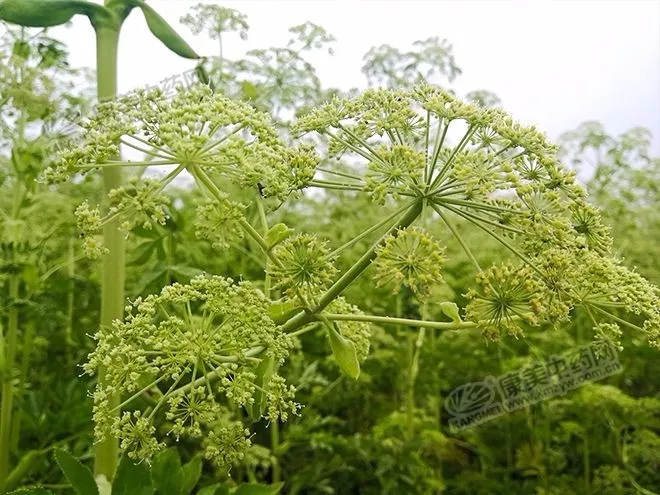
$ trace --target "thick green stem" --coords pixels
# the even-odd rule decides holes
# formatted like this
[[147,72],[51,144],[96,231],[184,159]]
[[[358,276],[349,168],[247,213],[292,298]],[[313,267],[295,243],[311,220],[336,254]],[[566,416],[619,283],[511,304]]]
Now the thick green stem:
[[376,251],[383,241],[386,236],[390,234],[396,234],[397,230],[409,226],[422,214],[423,200],[417,200],[406,212],[391,230],[384,236],[379,239],[370,249],[366,251],[360,259],[335,282],[321,297],[317,305],[313,308],[312,312],[300,312],[284,324],[282,328],[283,332],[291,332],[309,323],[315,319],[314,315],[319,313],[333,301],[337,297],[365,270],[366,270],[376,255]]
[[13,273],[9,279],[9,298],[11,306],[8,312],[8,325],[6,337],[6,344],[4,364],[5,370],[2,385],[2,401],[0,415],[0,493],[5,493],[6,481],[9,471],[9,456],[12,415],[13,397],[13,393],[12,372],[14,367],[18,340],[18,309],[15,304],[18,298],[19,290],[19,276]]
[[[23,338],[20,369],[19,382],[16,388],[14,399],[20,404],[23,398],[25,392],[29,367],[33,349],[33,346],[36,330],[34,321],[26,321],[24,325],[25,327]],[[15,413],[12,420],[12,437],[10,450],[15,451],[19,446],[21,422],[23,410],[20,406]]]
[[[125,238],[119,229],[118,219],[103,226],[104,245],[110,252],[103,258],[101,328],[109,328],[115,319],[123,319],[125,268]],[[97,89],[99,101],[115,98],[117,91],[117,53],[119,34],[119,27],[101,26],[96,29],[97,39]],[[94,470],[96,475],[104,475],[108,480],[112,479],[116,469],[119,450],[118,441],[112,438],[108,438],[97,444]],[[122,172],[120,167],[109,167],[103,169],[104,190],[106,194],[110,191],[122,185]],[[110,409],[120,403],[120,396],[110,397]],[[105,370],[99,369],[99,384],[103,385],[105,378]]]
[[[278,455],[280,442],[279,427],[279,418],[271,422],[270,429],[271,450],[272,460],[272,482],[275,483],[279,482],[281,478],[281,470]],[[263,235],[266,239],[269,229],[268,222],[262,200],[259,198],[257,201],[257,206],[264,234]],[[266,254],[264,262],[265,266],[264,293],[269,300],[270,298],[270,277],[268,271],[269,258]]]
[[279,461],[278,457],[278,453],[280,445],[279,428],[279,419],[272,422],[270,427],[271,439],[272,465],[272,483],[278,483],[281,478],[281,470]]

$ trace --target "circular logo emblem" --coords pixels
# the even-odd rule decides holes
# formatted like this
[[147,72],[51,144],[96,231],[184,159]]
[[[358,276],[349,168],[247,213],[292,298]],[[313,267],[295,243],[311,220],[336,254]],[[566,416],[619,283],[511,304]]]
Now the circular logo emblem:
[[445,401],[445,408],[452,415],[456,416],[468,414],[482,409],[489,405],[493,400],[495,396],[495,390],[491,385],[485,382],[474,382],[465,384],[454,389],[447,397]]

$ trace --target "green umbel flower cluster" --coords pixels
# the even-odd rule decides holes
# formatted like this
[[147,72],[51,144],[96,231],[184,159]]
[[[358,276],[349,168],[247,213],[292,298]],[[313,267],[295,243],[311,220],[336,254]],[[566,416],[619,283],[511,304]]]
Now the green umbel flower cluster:
[[87,201],[85,201],[76,209],[75,214],[77,221],[77,225],[82,241],[82,246],[85,256],[91,259],[96,259],[108,252],[98,237],[102,228],[101,214],[98,208],[91,209]]
[[167,210],[170,200],[162,191],[163,187],[158,180],[142,180],[132,179],[128,185],[114,189],[108,194],[109,210],[110,215],[121,215],[123,219],[121,229],[126,232],[138,225],[145,229],[150,230],[156,225],[165,225],[168,216]]
[[427,296],[431,286],[442,282],[442,268],[445,262],[444,248],[425,231],[416,227],[409,227],[398,232],[394,235],[389,235],[376,251],[377,257],[374,263],[376,270],[376,286],[392,285],[395,293],[399,292],[401,285],[408,287],[413,293],[423,298]]
[[496,265],[477,275],[477,289],[471,289],[466,296],[470,301],[466,308],[466,318],[472,321],[485,321],[483,333],[495,341],[502,330],[513,336],[518,336],[522,334],[521,323],[536,324],[538,320],[536,314],[539,310],[541,305],[539,299],[541,288],[532,275],[531,271],[523,266]]
[[[44,179],[53,182],[67,180],[76,175],[109,167],[170,167],[165,176],[158,179],[136,180],[111,192],[107,198],[109,206],[98,227],[118,218],[121,230],[128,231],[137,226],[148,228],[166,222],[169,200],[163,190],[185,171],[191,174],[209,199],[200,205],[197,234],[202,239],[210,240],[216,248],[224,249],[241,236],[242,210],[247,206],[231,200],[216,184],[229,181],[242,188],[252,192],[254,196],[275,197],[282,201],[292,193],[304,188],[314,176],[319,159],[311,146],[289,147],[279,138],[274,124],[267,115],[242,102],[233,101],[219,94],[214,94],[209,87],[201,85],[186,91],[182,89],[169,101],[159,89],[137,92],[116,101],[101,103],[93,116],[82,122],[82,139],[72,141],[59,155],[54,164],[44,172]],[[86,234],[84,245],[86,254],[95,259],[103,252],[103,247],[92,237]],[[118,158],[121,145],[145,156],[143,160],[122,161]],[[88,207],[82,207],[80,214],[87,212]]]
[[[188,285],[175,284],[129,306],[127,319],[97,333],[98,345],[85,368],[88,373],[104,370],[106,384],[95,391],[96,436],[119,436],[123,448],[135,459],[149,459],[169,436],[199,438],[206,457],[225,467],[243,457],[249,447],[249,433],[236,411],[239,405],[250,419],[284,420],[298,411],[293,388],[277,373],[297,334],[315,330],[321,321],[336,362],[343,372],[356,379],[360,376],[360,362],[368,356],[372,323],[451,329],[480,328],[486,337],[497,340],[503,333],[519,337],[527,326],[556,325],[570,318],[575,307],[583,307],[593,323],[595,338],[618,342],[621,325],[646,334],[650,344],[660,348],[660,292],[610,253],[611,235],[573,176],[557,161],[556,150],[537,129],[519,124],[501,110],[466,104],[442,89],[423,84],[410,91],[371,89],[354,98],[335,99],[302,117],[293,127],[296,136],[316,132],[328,138],[313,145],[285,146],[266,115],[200,87],[165,100],[157,90],[100,106],[98,114],[87,122],[83,141],[65,153],[48,175],[57,179],[103,166],[149,165],[174,166],[174,170],[156,185],[130,186],[113,193],[114,205],[105,220],[85,204],[77,212],[91,254],[104,252],[93,240],[104,221],[125,211],[150,223],[162,223],[166,214],[163,188],[186,169],[209,199],[199,203],[196,235],[223,249],[245,236],[262,249],[267,280],[263,285],[284,296],[273,302],[248,282],[237,283],[218,276],[196,278]],[[283,223],[269,227],[264,207],[258,200],[261,225],[256,229],[244,213],[249,206],[221,189],[226,180],[260,195],[285,200],[291,192],[310,187],[364,194],[389,213],[337,249],[313,233],[295,235]],[[435,223],[460,246],[473,265],[476,277],[462,312],[448,300],[439,305],[452,322],[428,322],[364,314],[341,296],[348,286],[373,264],[376,285],[406,286],[422,300],[442,281],[446,250],[424,230],[413,225],[421,219],[426,227]],[[461,236],[467,226],[492,236],[511,256],[498,265],[482,268],[478,249]],[[334,262],[339,253],[370,237],[377,240],[341,274]],[[148,162],[117,162],[119,142],[152,156]],[[137,411],[134,402],[139,397],[152,405]],[[321,169],[316,147],[327,155]],[[110,399],[119,395],[125,401],[116,407]],[[343,159],[335,171],[330,159]]]
[[[247,449],[249,433],[242,426],[238,436],[230,406],[252,406],[257,388],[257,366],[264,360],[272,358],[275,370],[286,356],[291,345],[290,339],[280,331],[268,316],[268,303],[264,295],[248,282],[233,283],[229,278],[203,276],[194,279],[187,285],[175,284],[164,288],[160,294],[136,300],[126,310],[128,315],[125,320],[96,333],[97,347],[84,366],[85,372],[94,373],[102,366],[106,377],[105,386],[98,387],[95,393],[94,415],[97,439],[113,436],[120,438],[123,449],[134,459],[150,459],[163,445],[162,436],[205,438],[205,455],[221,465],[226,465],[225,454],[233,449]],[[286,386],[274,371],[266,379],[260,378],[260,391],[266,391],[265,398],[270,417],[285,417],[299,408],[293,400],[294,389]],[[124,405],[129,406],[132,399],[147,392],[154,403],[147,411],[124,411],[120,418],[114,415],[108,397],[118,394],[128,398]],[[156,428],[158,414],[168,427],[164,433]],[[221,443],[231,437],[231,445]]]
[[329,255],[330,250],[326,242],[311,234],[298,234],[283,241],[274,248],[273,253],[279,263],[273,263],[269,265],[268,272],[274,281],[274,287],[284,290],[289,298],[294,298],[301,293],[314,296],[329,286],[337,272]]
[[[556,146],[534,127],[523,126],[501,110],[464,103],[445,90],[422,83],[409,91],[370,89],[353,98],[336,98],[300,118],[293,128],[295,135],[318,133],[328,138],[327,158],[340,158],[351,165],[352,173],[323,169],[324,175],[309,182],[312,187],[366,192],[377,204],[421,203],[434,212],[472,261],[478,274],[467,317],[487,320],[483,331],[492,338],[502,330],[519,336],[523,323],[554,324],[568,318],[572,307],[587,306],[597,327],[602,319],[613,323],[629,312],[644,323],[626,325],[645,332],[651,344],[658,345],[660,338],[660,302],[657,291],[633,270],[628,269],[610,254],[611,236],[598,211],[587,203],[585,191],[559,161]],[[393,233],[375,252],[378,283],[395,280],[421,294],[430,281],[440,281],[441,260],[427,261],[443,254],[439,247],[409,246],[411,236],[404,231],[400,242]],[[466,243],[455,226],[456,222],[466,223],[492,236],[512,254],[506,266],[484,270],[479,264],[478,254]],[[416,256],[415,250],[427,253]]]
[[196,212],[195,227],[195,234],[198,239],[204,239],[210,241],[215,249],[225,249],[229,248],[232,242],[238,241],[244,237],[244,231],[240,224],[244,217],[244,212],[246,205],[229,199],[229,195],[222,192],[217,200],[206,200],[198,203]]
[[[264,195],[284,198],[291,192],[305,186],[314,174],[318,159],[309,146],[296,149],[286,147],[280,139],[270,118],[245,103],[231,100],[219,94],[215,94],[206,86],[200,85],[186,91],[181,90],[170,100],[166,99],[160,90],[139,91],[116,101],[100,104],[95,115],[82,124],[83,138],[62,152],[56,164],[45,173],[46,180],[53,181],[67,180],[72,175],[107,166],[150,165],[176,166],[177,173],[184,169],[191,171],[196,167],[221,175],[242,187],[258,190]],[[117,160],[120,144],[147,155],[149,159],[143,162],[121,162]]]

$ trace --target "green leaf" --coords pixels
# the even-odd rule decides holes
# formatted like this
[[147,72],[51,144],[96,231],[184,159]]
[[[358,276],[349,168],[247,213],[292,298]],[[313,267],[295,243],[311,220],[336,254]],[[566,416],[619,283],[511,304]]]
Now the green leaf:
[[71,484],[75,491],[80,495],[98,495],[98,489],[93,476],[90,470],[68,452],[60,449],[55,449],[55,460],[67,479]]
[[291,235],[293,234],[294,230],[289,228],[283,223],[279,223],[272,226],[269,230],[266,236],[266,241],[269,249],[271,249]]
[[268,312],[269,316],[275,323],[279,324],[284,322],[292,316],[301,310],[303,308],[295,301],[289,300],[287,301],[276,301],[272,303],[269,307]]
[[197,268],[192,267],[185,265],[175,265],[170,267],[171,272],[176,275],[180,282],[188,283],[190,279],[203,274],[203,271]]
[[158,242],[156,248],[156,259],[159,261],[167,261],[168,257],[167,253],[163,244],[163,243]]
[[267,396],[259,389],[267,387],[276,368],[275,360],[273,356],[265,356],[255,370],[255,378],[254,383],[257,387],[253,396],[254,402],[250,405],[246,405],[246,408],[250,417],[253,421],[258,421],[262,416],[265,410],[267,402]]
[[447,316],[455,323],[461,323],[462,321],[460,315],[458,306],[452,302],[445,301],[440,304],[440,308],[443,313]]
[[196,495],[230,495],[229,487],[225,484],[221,484],[217,483],[217,484],[210,485],[202,488],[198,491]]
[[154,495],[154,489],[148,467],[145,463],[138,464],[134,464],[132,460],[126,456],[123,456],[117,469],[112,488],[112,495]]
[[49,27],[64,24],[77,14],[87,15],[93,23],[100,24],[104,22],[108,23],[114,20],[112,13],[101,5],[81,0],[2,0],[0,4],[0,20],[27,27]]
[[150,31],[167,47],[172,51],[182,57],[192,59],[199,59],[200,57],[176,31],[152,8],[143,1],[135,2],[142,11]]
[[158,493],[162,495],[181,495],[183,484],[183,478],[180,459],[176,449],[170,448],[159,453],[155,456],[151,470],[151,478]]
[[[30,450],[21,457],[6,479],[6,486],[8,489],[14,487],[28,475],[35,466],[37,460],[44,454],[44,450]],[[0,345],[0,360],[4,358],[2,345]],[[0,344],[3,342],[4,337],[0,336]],[[0,365],[0,378],[2,375],[2,368]],[[0,324],[0,334],[2,333],[2,327]]]
[[145,241],[137,246],[134,251],[132,258],[128,263],[129,266],[142,265],[146,263],[151,257],[156,247],[159,243],[159,241]]
[[243,93],[243,97],[248,100],[256,99],[258,95],[258,91],[255,85],[249,81],[241,81],[241,88]]
[[168,269],[158,266],[156,268],[143,272],[137,284],[137,288],[135,290],[138,295],[146,291],[157,281],[165,276]]
[[341,370],[350,377],[354,379],[358,378],[360,374],[360,366],[356,350],[352,341],[344,337],[331,324],[325,326],[328,330],[328,334],[332,351],[335,358]]
[[147,229],[140,225],[133,228],[131,232],[138,237],[154,239],[161,239],[162,237],[158,230],[153,228],[151,229]]
[[283,482],[280,483],[269,485],[254,483],[249,483],[243,484],[233,493],[236,495],[274,495],[278,494],[281,490],[283,486]]
[[182,489],[181,494],[186,495],[191,493],[197,484],[201,476],[202,470],[202,460],[200,456],[196,456],[182,467]]

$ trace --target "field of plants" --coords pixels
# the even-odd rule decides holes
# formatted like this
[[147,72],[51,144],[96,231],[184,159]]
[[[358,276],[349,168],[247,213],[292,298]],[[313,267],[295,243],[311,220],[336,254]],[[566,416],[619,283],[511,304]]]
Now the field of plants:
[[[228,41],[249,36],[248,16],[211,2],[192,5],[178,27],[144,0],[0,0],[0,494],[149,495],[404,494],[487,495],[649,495],[660,493],[660,157],[653,156],[651,131],[639,126],[613,136],[598,121],[586,121],[551,143],[541,128],[512,118],[497,95],[483,88],[462,95],[451,86],[463,74],[450,42],[440,37],[423,38],[408,49],[377,45],[364,55],[365,88],[343,91],[327,86],[318,74],[312,54],[332,50],[336,37],[311,21],[290,27],[288,44],[249,51],[239,59],[222,55]],[[148,88],[117,94],[118,41],[126,18],[144,17],[141,30],[196,67]],[[86,44],[95,44],[97,57],[86,70],[71,67],[68,48],[51,30],[81,16],[91,21]],[[215,40],[218,52],[198,54],[192,47],[199,38]]]

